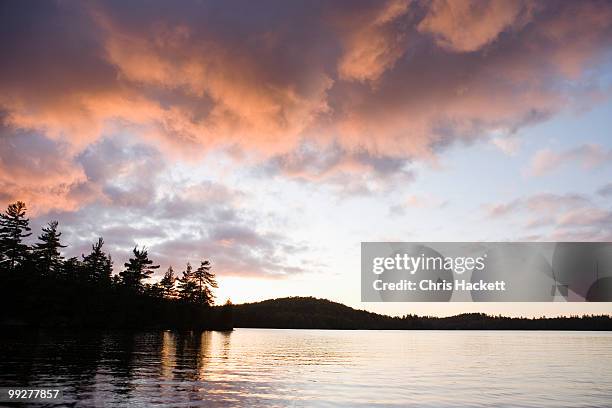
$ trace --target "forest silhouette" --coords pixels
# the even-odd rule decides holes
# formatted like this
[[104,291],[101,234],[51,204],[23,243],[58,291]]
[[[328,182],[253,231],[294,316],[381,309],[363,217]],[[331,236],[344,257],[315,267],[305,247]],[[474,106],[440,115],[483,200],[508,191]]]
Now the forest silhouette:
[[440,330],[612,330],[612,318],[606,315],[541,318],[514,318],[473,313],[441,318],[411,315],[392,317],[355,309],[328,300],[309,297],[292,297],[235,305],[230,302],[220,306],[214,306],[214,293],[217,283],[210,259],[203,260],[196,269],[189,262],[178,277],[171,265],[158,282],[149,282],[158,267],[150,258],[146,248],[133,248],[131,256],[119,273],[114,273],[112,257],[104,251],[104,239],[100,238],[92,244],[90,252],[79,257],[64,258],[59,251],[67,246],[62,243],[58,223],[54,220],[44,226],[35,244],[28,245],[23,241],[32,234],[24,203],[19,201],[9,205],[0,218],[0,324],[46,327],[199,330],[230,330],[234,327],[315,329]]
[[378,330],[549,330],[612,331],[612,318],[608,315],[592,315],[561,317],[544,317],[534,318],[493,316],[482,313],[469,313],[446,317],[422,316],[407,314],[403,316],[387,316],[363,310],[357,310],[345,305],[327,300],[310,297],[289,297],[250,303],[233,305],[233,321],[235,327],[254,328],[309,329]]
[[113,262],[111,256],[104,251],[104,239],[100,238],[92,244],[90,253],[64,259],[60,251],[67,246],[62,243],[58,222],[53,220],[43,227],[35,243],[30,246],[23,241],[32,234],[27,216],[25,203],[18,201],[9,205],[6,211],[0,215],[0,296],[2,304],[2,323],[50,327],[119,328],[144,328],[209,329],[227,330],[232,328],[231,303],[213,309],[215,297],[213,291],[218,285],[209,260],[203,260],[197,268],[188,263],[180,276],[176,276],[173,267],[169,267],[160,282],[150,283],[151,277],[159,267],[150,258],[146,248],[133,247],[131,256],[118,274],[113,274]]

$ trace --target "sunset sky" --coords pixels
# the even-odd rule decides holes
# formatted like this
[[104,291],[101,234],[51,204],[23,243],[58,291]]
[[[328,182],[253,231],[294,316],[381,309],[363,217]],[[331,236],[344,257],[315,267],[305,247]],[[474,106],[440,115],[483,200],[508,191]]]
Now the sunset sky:
[[247,1],[196,1],[98,2],[92,1],[0,2],[0,202],[27,201],[35,235],[47,220],[59,220],[68,257],[87,252],[95,238],[103,236],[118,273],[134,245],[147,245],[155,262],[181,270],[188,261],[211,258],[220,282],[217,300],[240,302],[292,295],[311,295],[382,313],[454,314],[469,311],[532,315],[591,312],[612,313],[612,304],[360,304],[360,241],[611,241],[612,232],[612,3],[608,1]]

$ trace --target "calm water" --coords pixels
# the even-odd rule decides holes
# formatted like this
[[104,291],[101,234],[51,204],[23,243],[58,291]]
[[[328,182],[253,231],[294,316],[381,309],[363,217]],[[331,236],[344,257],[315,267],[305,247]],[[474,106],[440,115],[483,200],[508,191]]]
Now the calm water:
[[133,334],[119,333],[102,333],[74,334],[6,332],[1,335],[0,362],[0,385],[58,386],[64,389],[65,401],[74,406],[126,405],[147,406],[162,404],[175,406],[373,406],[463,407],[492,406],[541,407],[612,407],[612,333],[570,332],[521,332],[339,331],[238,329],[231,333],[207,332],[200,334],[157,332]]

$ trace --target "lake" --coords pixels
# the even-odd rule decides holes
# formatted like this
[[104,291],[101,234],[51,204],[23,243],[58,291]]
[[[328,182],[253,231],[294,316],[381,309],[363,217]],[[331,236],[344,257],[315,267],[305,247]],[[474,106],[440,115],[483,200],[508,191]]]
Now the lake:
[[126,405],[143,406],[165,405],[178,406],[365,406],[466,407],[492,406],[523,407],[612,407],[612,332],[441,331],[350,331],[237,329],[233,332],[175,333],[166,331],[137,333],[110,332],[64,333],[2,330],[0,353],[0,386],[32,386],[59,387],[64,390],[64,403],[74,406]]

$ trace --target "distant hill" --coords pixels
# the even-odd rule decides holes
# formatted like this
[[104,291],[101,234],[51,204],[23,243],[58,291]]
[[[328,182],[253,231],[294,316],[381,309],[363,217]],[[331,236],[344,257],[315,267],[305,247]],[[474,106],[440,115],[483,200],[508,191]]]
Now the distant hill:
[[393,317],[354,309],[345,305],[327,300],[310,297],[288,297],[252,303],[233,305],[233,319],[234,327],[251,328],[312,329],[364,329],[387,330],[612,330],[612,318],[608,316],[578,316],[554,318],[513,318],[473,313],[441,318],[410,315],[402,317]]

